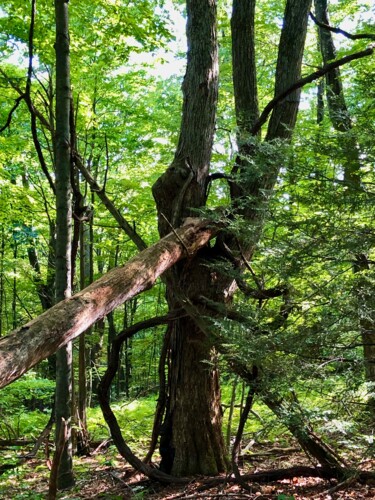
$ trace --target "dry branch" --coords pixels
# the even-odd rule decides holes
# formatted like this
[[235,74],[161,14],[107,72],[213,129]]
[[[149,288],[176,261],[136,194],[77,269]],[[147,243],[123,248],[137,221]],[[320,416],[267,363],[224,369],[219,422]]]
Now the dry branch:
[[[147,246],[143,239],[138,234],[131,225],[122,215],[109,198],[105,192],[106,178],[105,179],[103,187],[101,188],[84,164],[80,156],[75,152],[73,156],[74,160],[76,166],[83,176],[90,187],[91,191],[95,193],[120,226],[137,247],[139,251],[144,250]],[[107,168],[105,177],[107,177],[108,166]]]

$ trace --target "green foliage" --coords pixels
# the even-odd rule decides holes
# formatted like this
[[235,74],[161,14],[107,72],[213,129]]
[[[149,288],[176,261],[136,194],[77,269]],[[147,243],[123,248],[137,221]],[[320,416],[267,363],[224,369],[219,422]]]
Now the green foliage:
[[0,439],[9,439],[36,438],[48,421],[52,407],[55,387],[55,383],[51,380],[35,378],[35,373],[30,372],[14,383],[4,388],[1,393],[0,406]]
[[12,384],[7,386],[2,390],[1,395],[0,407],[2,411],[17,411],[21,412],[27,408],[30,409],[36,409],[30,407],[37,405],[38,409],[47,410],[51,408],[54,393],[55,385],[52,380],[35,378],[35,372],[28,372],[26,375]]
[[[303,90],[303,103],[292,145],[249,140],[248,168],[234,178],[245,190],[234,211],[230,205],[230,183],[225,177],[210,184],[208,204],[196,213],[222,223],[239,242],[258,244],[250,263],[240,275],[230,261],[207,262],[219,274],[236,279],[242,278],[251,291],[282,289],[288,292],[272,298],[257,299],[238,291],[231,311],[243,319],[235,320],[225,316],[206,319],[231,357],[249,368],[258,364],[262,370],[259,389],[292,403],[295,395],[301,403],[304,419],[310,421],[318,431],[349,451],[374,454],[368,415],[362,410],[373,396],[374,386],[364,382],[363,348],[360,333],[360,320],[374,321],[374,170],[375,98],[374,58],[366,58],[341,70],[346,102],[354,126],[340,135],[333,129],[327,112],[320,126],[316,125],[316,83]],[[71,47],[73,94],[78,151],[101,187],[149,245],[158,238],[156,214],[150,188],[172,159],[178,137],[181,102],[181,77],[173,75],[166,79],[157,74],[163,51],[173,38],[169,17],[161,1],[126,2],[96,0],[92,2],[71,2]],[[0,243],[1,335],[42,311],[36,290],[41,283],[46,284],[54,270],[49,259],[54,231],[54,199],[40,166],[31,137],[29,112],[23,102],[13,114],[11,126],[0,135]],[[145,451],[151,430],[158,382],[158,366],[164,327],[139,332],[122,351],[122,367],[128,363],[129,373],[120,375],[112,389],[113,406],[126,438],[141,454]],[[25,90],[28,30],[30,3],[13,0],[3,1],[0,16],[1,75],[0,126],[5,123],[18,95]],[[52,5],[44,0],[38,2],[34,44],[35,52],[31,99],[49,125],[37,122],[38,134],[49,172],[54,175],[53,142],[54,87],[54,25]],[[46,423],[55,383],[36,377],[34,372],[0,392],[1,437],[35,436]],[[219,2],[220,65],[221,75],[216,139],[212,160],[212,172],[230,175],[237,152],[231,66],[230,20],[231,2]],[[92,250],[94,279],[133,256],[136,249],[103,206],[79,177],[84,202],[93,210]],[[258,0],[256,40],[260,108],[273,97],[274,67],[285,2]],[[166,311],[162,283],[112,314],[115,334],[135,322]],[[286,430],[257,396],[252,416],[246,424],[245,439],[284,439]],[[344,0],[330,5],[333,25],[349,22],[355,32],[372,29],[367,15],[371,1]],[[93,377],[102,375],[107,366],[108,328],[107,322],[88,336],[88,349],[98,352],[92,361]],[[351,186],[344,182],[346,156],[354,142],[360,151],[359,186]],[[303,73],[313,71],[322,61],[316,50],[315,26],[310,26]],[[92,439],[108,438],[108,431],[98,408],[91,408],[87,419]],[[220,359],[223,376],[223,403],[230,405],[232,367]],[[246,388],[239,386],[236,392],[232,434],[238,422]],[[354,273],[353,261],[360,254],[366,254],[371,266]],[[259,194],[256,189],[267,178],[271,187],[277,174],[276,186]],[[261,215],[253,225],[245,215],[247,210]],[[39,269],[30,262],[31,248],[38,253]],[[117,466],[116,458],[104,456],[103,464]],[[341,41],[339,53],[348,51],[349,41]],[[350,45],[351,50],[362,48],[363,40]],[[223,414],[226,426],[229,412],[227,405]],[[46,368],[42,364],[36,369],[39,376]],[[286,411],[283,423],[294,416]]]

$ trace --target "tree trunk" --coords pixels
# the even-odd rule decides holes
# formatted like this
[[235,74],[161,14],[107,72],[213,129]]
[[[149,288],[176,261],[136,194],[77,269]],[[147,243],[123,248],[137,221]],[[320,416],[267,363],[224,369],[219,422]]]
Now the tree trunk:
[[[326,78],[326,93],[328,105],[328,109],[331,122],[335,130],[345,135],[338,138],[338,145],[341,150],[344,169],[344,179],[350,188],[355,190],[359,188],[360,182],[359,170],[360,164],[360,154],[356,135],[352,133],[347,133],[352,129],[353,125],[346,103],[340,71],[341,69],[337,68],[327,73]],[[336,58],[336,50],[331,31],[322,27],[318,27],[319,40],[323,63],[326,64]],[[318,21],[327,25],[330,24],[327,7],[327,0],[314,0],[316,14]]]
[[[68,18],[68,3],[64,0],[55,0],[56,32],[56,141],[55,145],[56,187],[56,303],[71,296],[71,220],[72,216],[71,197],[71,186],[70,113],[71,100],[70,83],[70,68]],[[60,490],[73,486],[74,482],[72,467],[71,419],[72,383],[72,344],[69,342],[57,352],[56,363],[56,395],[55,400],[56,422],[56,447],[59,443],[59,439],[64,421],[66,425],[66,438],[59,465],[57,485]]]
[[[207,180],[214,136],[218,86],[218,67],[216,23],[216,0],[187,0],[187,39],[188,43],[187,68],[183,84],[183,110],[179,141],[172,164],[153,186],[153,193],[157,204],[159,231],[161,236],[181,222],[182,218],[191,214],[193,209],[205,205]],[[217,370],[212,363],[212,345],[191,319],[175,321],[171,331],[169,351],[169,369],[166,412],[160,440],[161,468],[177,476],[193,474],[214,474],[225,469],[225,448],[221,432],[220,394]],[[166,274],[167,299],[170,310],[178,308],[181,296],[212,295],[216,289],[214,274],[205,265],[205,259],[212,259],[211,249],[205,248],[200,254]]]
[[233,6],[231,22],[232,44],[232,68],[236,118],[238,130],[237,141],[240,147],[248,141],[253,126],[259,116],[258,102],[257,75],[255,55],[255,12],[256,0],[233,0]]
[[[353,125],[346,103],[340,72],[339,68],[326,74],[326,92],[330,119],[334,128],[339,134],[338,141],[342,154],[342,162],[344,170],[344,180],[348,188],[347,196],[356,196],[361,189],[360,171],[361,167],[360,152],[356,136],[352,129]],[[356,292],[358,305],[359,325],[362,340],[366,381],[373,385],[369,392],[374,393],[375,379],[375,319],[373,313],[373,293],[371,285],[366,282],[366,276],[359,278]],[[336,57],[336,51],[331,31],[323,27],[319,26],[318,30],[321,52],[324,64]],[[316,18],[322,23],[329,25],[329,19],[327,7],[327,0],[315,0]],[[359,254],[355,255],[353,269],[355,273],[367,272],[370,268],[370,264],[366,255]],[[368,405],[374,413],[375,410],[375,397],[371,397]]]
[[363,347],[364,367],[365,380],[369,383],[369,390],[370,396],[368,399],[368,407],[374,417],[375,413],[375,322],[375,308],[372,279],[368,279],[368,275],[370,268],[370,264],[367,256],[363,254],[358,254],[356,258],[354,266],[354,272],[360,274],[357,284],[356,290],[360,330]]
[[207,245],[208,241],[218,233],[209,222],[190,218],[184,225],[139,254],[122,267],[112,270],[85,289],[57,304],[44,313],[8,335],[0,339],[0,388],[14,381],[39,362],[55,352],[61,347],[78,336],[84,331],[115,308],[134,296],[151,287],[159,276],[181,259],[193,256],[201,248]]
[[[231,185],[231,195],[233,204],[248,223],[251,229],[250,234],[239,237],[242,250],[239,255],[237,242],[227,238],[227,246],[231,248],[233,255],[237,257],[236,265],[240,268],[244,266],[244,257],[251,259],[261,236],[261,232],[265,222],[265,211],[267,207],[279,174],[280,162],[276,161],[258,165],[257,160],[257,141],[251,137],[254,123],[258,120],[257,85],[255,74],[255,55],[254,41],[249,38],[254,36],[254,16],[255,2],[250,0],[243,2],[235,0],[233,4],[233,10],[231,26],[232,30],[233,64],[240,67],[233,67],[233,83],[234,83],[239,144],[239,154],[233,169],[234,181]],[[285,7],[283,28],[281,32],[275,78],[275,97],[280,95],[300,80],[302,60],[307,30],[308,16],[312,0],[288,0]],[[300,99],[300,89],[291,93],[274,107],[269,121],[265,140],[269,142],[276,140],[290,141],[296,122]],[[317,444],[306,431],[306,426],[299,421],[289,428],[302,446],[321,460],[326,459],[325,449]],[[267,387],[261,395],[275,414],[281,417],[280,405],[275,403],[271,404]]]
[[[86,336],[89,336],[91,332],[90,329],[82,334],[79,339],[78,374],[78,404],[77,413],[78,417],[77,442],[77,453],[79,456],[90,455],[89,437],[87,429],[87,409],[88,397],[87,390],[88,386],[87,381],[87,349]],[[80,228],[80,290],[84,289],[86,285],[91,283],[90,278],[91,274],[90,270],[91,266],[90,258],[89,245],[87,241],[87,237],[89,233],[89,229],[81,221]]]
[[0,256],[0,337],[2,336],[4,325],[3,317],[4,313],[4,299],[5,295],[4,282],[4,264],[5,244],[5,240],[4,227],[2,227],[1,230]]

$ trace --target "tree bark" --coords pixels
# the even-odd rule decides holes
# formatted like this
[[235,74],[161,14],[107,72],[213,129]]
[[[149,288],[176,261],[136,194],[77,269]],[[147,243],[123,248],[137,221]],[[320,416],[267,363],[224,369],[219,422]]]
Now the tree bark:
[[[88,400],[87,387],[87,351],[86,336],[91,334],[90,329],[82,333],[79,339],[78,370],[78,399],[77,403],[78,428],[76,432],[77,444],[77,453],[79,456],[90,455],[89,436],[87,429],[87,404]],[[91,283],[90,278],[91,274],[90,270],[92,266],[90,259],[89,244],[87,237],[89,234],[89,227],[86,227],[82,221],[80,227],[80,290],[84,289],[86,285]]]
[[[194,209],[204,206],[206,201],[206,189],[214,136],[218,88],[218,56],[215,0],[187,0],[187,39],[188,45],[186,73],[183,84],[183,107],[179,141],[173,162],[152,188],[157,207],[159,231],[161,236],[180,223],[182,217],[192,214]],[[166,412],[161,432],[160,446],[162,470],[177,476],[196,474],[214,474],[224,470],[226,466],[224,441],[221,432],[220,392],[217,371],[212,363],[213,359],[212,345],[191,319],[177,320],[171,328],[169,351],[169,367]],[[217,286],[214,275],[204,262],[213,258],[211,249],[206,247],[198,255],[166,274],[167,298],[170,311],[180,307],[179,296],[191,296],[202,294],[216,297]]]
[[[311,6],[312,0],[287,0],[284,16],[284,23],[280,39],[278,56],[275,79],[275,97],[291,86],[300,79],[301,73],[301,68],[306,36],[308,20],[308,16]],[[301,89],[297,89],[296,91],[290,94],[280,103],[273,110],[269,123],[267,133],[266,140],[271,140],[278,138],[290,140],[295,126],[299,106]],[[270,175],[270,182],[275,178]]]
[[0,388],[14,381],[40,361],[52,354],[59,348],[80,335],[84,331],[115,308],[134,296],[151,287],[159,276],[181,259],[188,257],[190,258],[212,238],[218,233],[210,222],[189,218],[185,224],[133,258],[124,266],[111,271],[89,286],[72,297],[60,302],[33,320],[6,336],[0,338]]
[[[55,283],[56,303],[71,296],[71,229],[72,217],[71,194],[71,183],[70,110],[71,106],[69,36],[68,2],[64,0],[55,0],[56,36],[55,50],[56,54],[56,117],[55,154],[56,176],[56,244]],[[74,484],[72,465],[71,419],[72,415],[72,345],[69,341],[56,354],[56,392],[55,401],[56,423],[56,446],[62,446],[61,458],[58,467],[57,485],[59,489],[71,488]],[[60,443],[61,429],[62,424],[66,426],[63,435],[65,439],[64,444]]]
[[256,0],[233,0],[233,6],[231,22],[232,42],[232,66],[233,82],[235,102],[235,110],[238,132],[237,142],[240,145],[247,141],[251,133],[252,128],[259,116],[257,82],[257,73],[255,55],[255,12]]
[[[337,68],[326,73],[326,95],[327,99],[329,116],[332,124],[336,131],[343,133],[347,133],[354,127],[346,104],[340,69]],[[338,145],[341,150],[344,169],[344,179],[348,186],[354,190],[358,189],[360,182],[359,170],[360,166],[360,153],[357,140],[355,134],[350,133],[342,137],[338,138]],[[319,26],[318,30],[321,53],[324,65],[336,58],[336,50],[331,30]],[[315,5],[316,15],[319,21],[329,26],[329,18],[328,13],[327,0],[314,0]]]

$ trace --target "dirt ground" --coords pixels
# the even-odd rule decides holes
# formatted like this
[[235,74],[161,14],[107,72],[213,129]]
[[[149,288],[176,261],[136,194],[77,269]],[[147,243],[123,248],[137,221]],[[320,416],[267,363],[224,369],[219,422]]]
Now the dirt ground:
[[[72,490],[58,493],[58,499],[96,499],[111,500],[128,499],[139,500],[143,499],[158,500],[191,499],[224,500],[255,499],[295,500],[310,499],[322,500],[341,499],[375,499],[375,480],[362,485],[352,476],[340,484],[335,480],[330,481],[312,477],[299,477],[266,483],[247,483],[249,490],[246,490],[223,475],[214,485],[206,484],[213,478],[203,477],[194,477],[188,485],[162,485],[151,481],[124,464],[120,457],[104,461],[102,455],[100,461],[95,455],[80,460],[76,468],[76,487]],[[48,486],[48,466],[40,459],[32,459],[22,466],[22,471],[16,471],[3,482],[0,476],[0,499],[8,500],[19,499],[40,499],[47,498]],[[263,448],[260,452],[250,455],[240,468],[241,474],[247,474],[267,470],[292,467],[300,465],[311,465],[301,453],[292,449],[279,450]],[[366,460],[361,465],[362,470],[375,471],[375,460]]]

